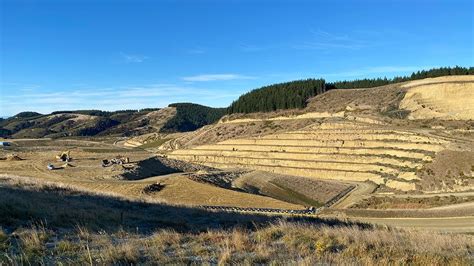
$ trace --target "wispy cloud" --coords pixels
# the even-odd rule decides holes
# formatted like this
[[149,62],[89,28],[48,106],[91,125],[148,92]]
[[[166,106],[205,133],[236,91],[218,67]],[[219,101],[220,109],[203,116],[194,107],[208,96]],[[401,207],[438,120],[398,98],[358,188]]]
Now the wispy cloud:
[[332,33],[319,29],[317,30],[311,30],[312,35],[312,39],[292,46],[295,49],[313,49],[318,50],[341,49],[358,50],[369,46],[369,42],[362,40],[353,38],[346,34],[342,35]]
[[255,79],[256,77],[249,76],[237,74],[201,74],[199,75],[183,77],[182,76],[182,80],[191,82],[195,82],[216,81],[221,81],[236,80],[251,79]]
[[133,54],[129,54],[121,52],[120,54],[123,59],[126,63],[141,63],[150,58],[148,56]]
[[[217,101],[223,105],[229,103],[238,96],[241,92],[225,93],[221,93],[221,90],[174,84],[147,84],[143,85],[135,85],[99,88],[95,87],[72,88],[52,91],[48,90],[26,91],[14,94],[3,94],[0,98],[0,115],[12,115],[27,110],[31,110],[43,113],[48,113],[59,110],[98,109],[107,110],[136,109],[150,107],[163,107],[173,102],[195,102],[203,104],[213,104]],[[8,86],[1,90],[9,91]]]

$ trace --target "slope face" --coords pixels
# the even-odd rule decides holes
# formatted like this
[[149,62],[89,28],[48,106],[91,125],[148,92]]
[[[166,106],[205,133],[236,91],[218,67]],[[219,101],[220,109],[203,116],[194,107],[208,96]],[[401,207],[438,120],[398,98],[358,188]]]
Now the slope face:
[[[406,191],[412,190],[433,191],[458,191],[472,188],[473,183],[469,179],[473,172],[468,169],[474,163],[469,156],[460,156],[465,151],[472,152],[472,141],[465,136],[472,130],[472,124],[468,121],[448,121],[444,119],[472,119],[473,93],[474,76],[451,76],[389,85],[376,88],[333,90],[313,98],[305,110],[288,110],[270,113],[236,114],[222,118],[219,123],[205,127],[197,131],[179,137],[162,146],[163,150],[171,150],[170,157],[221,168],[246,168],[282,174],[320,179],[361,182],[369,180],[385,188]],[[438,157],[438,152],[452,150],[452,157],[467,161],[458,171],[451,170],[451,175],[429,170],[427,163]],[[444,118],[435,120],[414,121],[406,118],[416,117],[420,112],[415,109],[406,109],[404,103],[421,94],[426,99],[436,99],[422,103],[427,108],[432,108],[435,115],[430,118]]]
[[168,155],[173,158],[202,164],[218,168],[246,168],[290,175],[321,179],[331,179],[343,181],[371,181],[377,184],[400,190],[415,190],[418,178],[416,174],[417,170],[422,168],[423,164],[432,160],[436,153],[444,149],[450,143],[442,139],[415,132],[402,130],[373,124],[339,121],[310,126],[302,130],[285,132],[257,137],[228,140],[214,144],[200,146],[186,150],[176,150]]
[[474,76],[456,76],[435,78],[409,82],[401,86],[408,89],[401,103],[399,107],[410,111],[409,119],[429,119],[434,118],[446,120],[470,120],[474,119]]

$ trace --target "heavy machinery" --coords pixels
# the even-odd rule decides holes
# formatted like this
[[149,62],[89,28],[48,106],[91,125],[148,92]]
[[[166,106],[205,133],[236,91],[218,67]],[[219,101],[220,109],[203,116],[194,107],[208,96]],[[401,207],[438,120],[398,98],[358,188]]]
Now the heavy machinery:
[[109,159],[111,160],[106,159],[102,160],[102,167],[107,167],[111,166],[115,164],[120,165],[128,164],[130,161],[128,157],[116,157],[118,158]]
[[68,167],[76,167],[68,162],[67,162],[62,165],[58,167],[53,165],[53,164],[50,163],[47,165],[47,169],[50,170],[55,170],[64,169]]
[[69,162],[73,159],[70,156],[70,151],[68,150],[61,153],[61,154],[56,156],[56,159],[61,161],[64,162]]

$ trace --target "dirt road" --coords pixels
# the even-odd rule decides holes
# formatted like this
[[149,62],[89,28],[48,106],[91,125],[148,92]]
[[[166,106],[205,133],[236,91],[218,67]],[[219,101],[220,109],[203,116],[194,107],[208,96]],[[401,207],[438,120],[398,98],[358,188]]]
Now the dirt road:
[[332,208],[343,209],[350,207],[353,204],[357,202],[373,192],[374,191],[376,187],[374,184],[365,182],[353,182],[355,183],[350,183],[356,186],[356,188],[350,192],[348,194],[333,205],[331,206]]
[[467,216],[465,217],[458,217],[436,218],[376,218],[358,217],[348,218],[351,220],[372,223],[376,224],[400,227],[421,229],[426,230],[433,230],[443,232],[471,233],[474,233],[474,216]]

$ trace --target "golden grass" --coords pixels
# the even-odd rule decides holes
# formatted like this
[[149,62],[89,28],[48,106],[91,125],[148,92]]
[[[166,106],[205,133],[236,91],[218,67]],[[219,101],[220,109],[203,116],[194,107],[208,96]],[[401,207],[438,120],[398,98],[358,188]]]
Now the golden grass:
[[39,241],[42,230],[37,228],[27,229],[29,236],[22,239],[34,242],[26,246],[22,244],[8,249],[7,253],[14,262],[25,261],[32,262],[31,257],[26,257],[26,247],[34,246],[43,251],[35,254],[36,262],[43,261],[69,262],[75,264],[87,264],[92,261],[96,264],[117,264],[122,265],[155,263],[160,264],[217,264],[221,265],[236,264],[291,264],[312,265],[320,263],[324,264],[403,265],[469,265],[472,261],[471,255],[474,239],[472,235],[457,235],[386,228],[364,228],[357,226],[346,226],[336,227],[286,222],[279,222],[253,230],[238,229],[224,230],[210,230],[198,233],[179,233],[174,231],[164,230],[148,235],[125,232],[116,234],[92,233],[87,241],[76,237],[73,231],[66,235],[55,233],[54,237],[59,239],[54,252],[49,252],[50,247]]
[[[361,224],[310,218],[275,218],[261,216],[211,212],[149,202],[127,200],[123,198],[93,194],[66,186],[59,186],[54,183],[25,178],[9,179],[4,177],[0,185],[0,226],[10,229],[0,232],[0,241],[3,245],[3,250],[0,254],[0,264],[47,264],[53,261],[59,264],[196,264],[300,264],[310,265],[319,263],[380,265],[385,264],[447,265],[467,265],[472,261],[473,235],[447,234],[377,227]],[[36,224],[41,221],[45,223],[30,227],[31,223]]]

